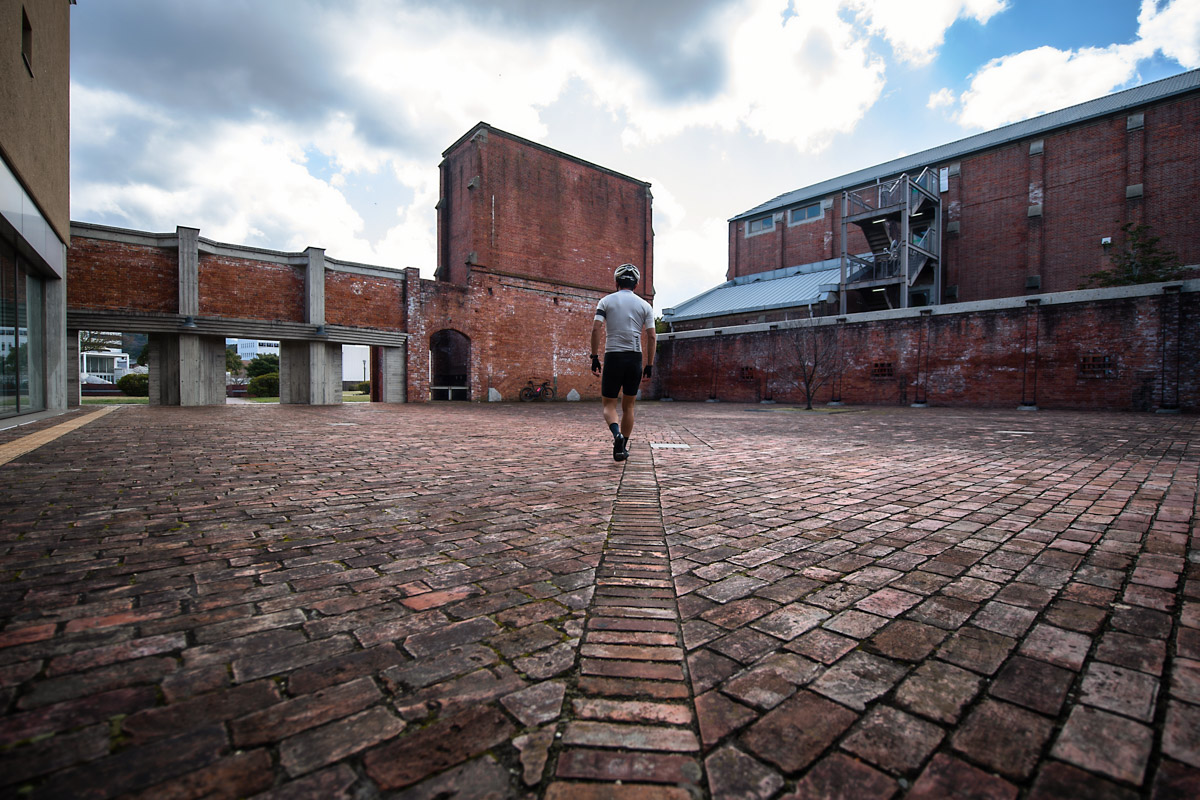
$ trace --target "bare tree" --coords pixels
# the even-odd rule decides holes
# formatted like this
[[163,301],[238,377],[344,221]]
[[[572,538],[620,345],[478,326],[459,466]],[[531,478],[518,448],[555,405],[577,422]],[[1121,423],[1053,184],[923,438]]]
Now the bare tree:
[[97,352],[121,348],[121,334],[117,333],[100,331],[81,331],[79,333],[79,348],[81,352]]
[[837,367],[837,338],[834,326],[818,326],[812,315],[812,309],[810,305],[808,322],[792,330],[792,341],[797,354],[801,386],[804,390],[806,401],[806,410],[813,410],[813,399],[821,387],[834,377]]

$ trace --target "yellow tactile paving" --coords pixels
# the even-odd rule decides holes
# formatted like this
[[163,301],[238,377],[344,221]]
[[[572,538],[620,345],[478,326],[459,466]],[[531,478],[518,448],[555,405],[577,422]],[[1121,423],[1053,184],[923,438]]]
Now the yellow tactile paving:
[[101,417],[118,409],[120,406],[109,406],[96,411],[75,418],[69,421],[28,435],[4,444],[0,445],[0,466],[5,464]]

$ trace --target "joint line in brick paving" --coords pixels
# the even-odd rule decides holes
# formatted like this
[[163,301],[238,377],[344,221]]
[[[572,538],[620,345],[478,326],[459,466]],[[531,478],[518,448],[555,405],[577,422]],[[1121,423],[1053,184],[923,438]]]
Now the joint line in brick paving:
[[595,593],[586,614],[573,700],[563,713],[562,739],[558,742],[553,779],[544,796],[550,800],[586,796],[621,782],[620,794],[651,800],[687,800],[704,794],[699,740],[663,523],[657,479],[649,451],[643,457],[626,462],[596,580]]

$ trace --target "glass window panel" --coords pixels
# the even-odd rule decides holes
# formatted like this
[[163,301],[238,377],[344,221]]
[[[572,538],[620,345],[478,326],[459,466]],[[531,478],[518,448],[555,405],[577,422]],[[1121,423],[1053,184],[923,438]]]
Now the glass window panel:
[[18,362],[19,358],[16,346],[16,265],[15,250],[9,242],[0,239],[0,417],[17,413]]
[[43,315],[44,297],[43,281],[40,277],[23,269],[23,282],[26,290],[25,315],[26,321],[22,344],[26,356],[25,364],[22,368],[22,380],[23,394],[21,400],[21,412],[42,410],[46,409],[45,388],[45,356]]

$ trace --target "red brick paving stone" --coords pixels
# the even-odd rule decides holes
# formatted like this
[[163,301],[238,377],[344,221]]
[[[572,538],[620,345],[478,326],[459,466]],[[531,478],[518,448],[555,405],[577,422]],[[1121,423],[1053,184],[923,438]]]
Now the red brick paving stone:
[[110,728],[108,724],[91,725],[79,731],[61,734],[45,739],[28,743],[0,752],[0,785],[17,784],[81,762],[92,761],[106,756],[109,752]]
[[442,653],[438,657],[411,662],[404,665],[385,669],[381,674],[389,689],[394,692],[402,691],[402,687],[409,690],[418,689],[438,683],[447,678],[466,673],[496,663],[498,658],[492,650],[480,645],[472,644],[461,647],[452,648]]
[[809,689],[860,711],[871,701],[886,693],[903,678],[907,670],[906,666],[860,651],[854,651],[837,662],[809,685]]
[[826,665],[832,664],[859,644],[856,640],[821,629],[815,629],[784,646],[786,650],[809,657]]
[[280,746],[280,764],[289,775],[294,777],[331,764],[355,753],[398,735],[405,727],[405,722],[397,718],[383,707],[374,707],[316,729],[303,732],[284,740]]
[[299,798],[313,798],[313,800],[348,800],[350,796],[349,789],[358,779],[352,768],[343,763],[295,780],[285,782],[271,790],[253,796],[253,800],[295,800]]
[[6,747],[22,740],[74,729],[105,720],[118,715],[132,714],[142,709],[153,707],[157,701],[153,687],[136,687],[108,692],[37,709],[29,712],[13,713],[0,718],[0,747]]
[[1021,779],[1033,774],[1040,753],[1054,728],[1051,720],[1022,708],[989,699],[985,700],[970,713],[951,738],[952,746],[975,762],[986,766],[1006,776]]
[[755,667],[726,683],[721,689],[724,693],[748,705],[765,710],[775,707],[794,693],[798,685],[806,683],[818,670],[818,665],[795,656],[790,656],[796,663],[789,668],[786,662],[782,662],[776,656],[773,665]]
[[812,629],[830,617],[830,612],[824,609],[798,603],[794,603],[757,619],[750,623],[750,627],[786,641],[790,641]]
[[751,725],[739,738],[752,754],[779,767],[788,773],[797,772],[810,764],[856,720],[857,716],[847,709],[808,691],[802,690]]
[[556,766],[556,777],[562,779],[577,779],[668,784],[699,784],[701,777],[701,770],[694,757],[662,752],[627,752],[599,749],[573,747],[562,751]]
[[784,780],[777,772],[736,748],[725,746],[706,756],[705,763],[709,790],[714,798],[743,798],[747,800],[766,800],[784,785]]
[[1200,795],[1200,770],[1168,759],[1164,759],[1158,769],[1154,777],[1150,796],[1152,800],[1193,800]]
[[275,778],[270,754],[263,748],[229,756],[204,769],[186,774],[133,795],[127,795],[128,800],[192,800],[196,798],[231,797],[245,797],[269,789]]
[[395,800],[440,800],[476,798],[480,800],[503,800],[514,796],[509,772],[490,755],[486,755],[427,779],[415,786],[391,796]]
[[1152,729],[1131,720],[1083,705],[1074,707],[1051,749],[1051,755],[1094,773],[1098,773],[1135,784],[1141,783],[1153,743]]
[[937,657],[943,660],[985,675],[991,675],[995,673],[1018,642],[1014,639],[991,631],[967,625],[960,629],[949,637],[937,651]]
[[563,745],[575,745],[587,747],[606,747],[677,752],[693,752],[699,749],[698,741],[693,731],[661,726],[620,724],[590,721],[574,721],[567,723],[562,739]]
[[1153,721],[1159,686],[1159,680],[1151,675],[1103,663],[1092,662],[1084,672],[1079,699],[1086,704],[1128,716],[1146,723]]
[[535,786],[542,781],[549,756],[549,751],[554,742],[556,726],[548,726],[542,729],[516,737],[512,741],[512,745],[519,751],[519,758],[522,768],[522,780],[526,786]]
[[855,759],[839,752],[825,758],[809,771],[798,783],[793,793],[782,796],[778,800],[887,800],[895,795],[899,789],[897,782],[888,776]]
[[1057,716],[1076,677],[1070,670],[1052,665],[1046,662],[1015,656],[1007,662],[990,686],[989,691],[991,695],[1052,717]]
[[488,705],[474,707],[437,721],[421,729],[370,750],[365,754],[364,763],[368,776],[385,789],[396,789],[408,786],[430,775],[456,765],[510,739],[514,731],[513,726],[496,707]]
[[940,752],[933,758],[905,796],[905,800],[944,800],[949,797],[958,800],[1012,800],[1017,797],[1018,788],[1002,778],[979,769],[955,757]]
[[546,681],[504,696],[500,701],[524,726],[533,727],[557,718],[561,711],[566,689],[565,684],[559,681]]
[[1136,800],[1138,793],[1119,785],[1066,764],[1050,761],[1040,770],[1031,790],[1027,796],[1027,800],[1060,800],[1073,797],[1088,798],[1088,800]]
[[978,694],[982,681],[978,676],[964,669],[940,661],[928,661],[921,665],[900,685],[895,694],[896,700],[900,705],[909,710],[938,722],[947,723],[957,722],[965,706]]
[[681,682],[644,681],[628,679],[581,676],[576,683],[579,691],[588,694],[603,695],[612,697],[631,696],[641,696],[659,699],[683,699],[689,697],[688,686]]
[[903,774],[916,770],[937,747],[945,736],[943,730],[937,726],[888,706],[876,706],[858,722],[842,743],[843,749],[888,772]]
[[544,795],[544,800],[694,800],[692,794],[685,788],[654,785],[640,784],[583,783],[567,781],[556,781],[548,786]]
[[1093,641],[1087,635],[1058,628],[1044,624],[1038,624],[1023,641],[1019,649],[1022,655],[1041,660],[1077,671],[1081,668]]
[[779,647],[779,640],[771,636],[746,628],[740,628],[708,644],[708,648],[743,664],[750,664]]
[[636,700],[615,700],[603,698],[579,698],[572,701],[573,712],[577,719],[601,720],[615,722],[634,722],[657,723],[675,725],[690,725],[693,719],[692,710],[688,704],[651,702]]
[[720,683],[740,669],[740,665],[731,659],[707,649],[703,648],[688,655],[687,664],[693,692],[698,693],[704,692]]
[[[735,629],[745,625],[778,609],[779,604],[759,598],[751,597],[733,601],[725,605],[714,607],[698,615],[704,620],[728,629]],[[683,611],[683,601],[687,598],[680,598],[680,612],[682,617],[687,618]]]
[[1161,675],[1166,656],[1166,641],[1112,631],[1108,631],[1102,638],[1095,654],[1096,660],[1156,675]]
[[219,726],[205,726],[188,730],[175,737],[159,740],[137,748],[131,749],[54,774],[36,789],[38,796],[55,798],[59,797],[86,800],[136,792],[208,766],[216,762],[227,748],[224,730]]
[[754,711],[729,699],[719,691],[713,690],[695,698],[695,706],[702,742],[705,748],[711,747],[729,734],[739,729],[759,717]]
[[[239,707],[223,710],[216,719],[232,719],[230,726],[233,744],[241,748],[276,741],[362,710],[381,699],[382,694],[370,678],[362,678],[314,693],[279,702],[252,713],[235,716],[249,709]],[[137,720],[136,716],[127,721],[126,727]],[[187,717],[176,717],[175,721],[180,722]]]
[[1162,736],[1162,753],[1200,770],[1200,707],[1188,704],[1172,701],[1168,705]]
[[1200,704],[1200,660],[1193,660],[1176,657],[1172,662],[1170,672],[1170,694],[1171,698],[1194,704]]

